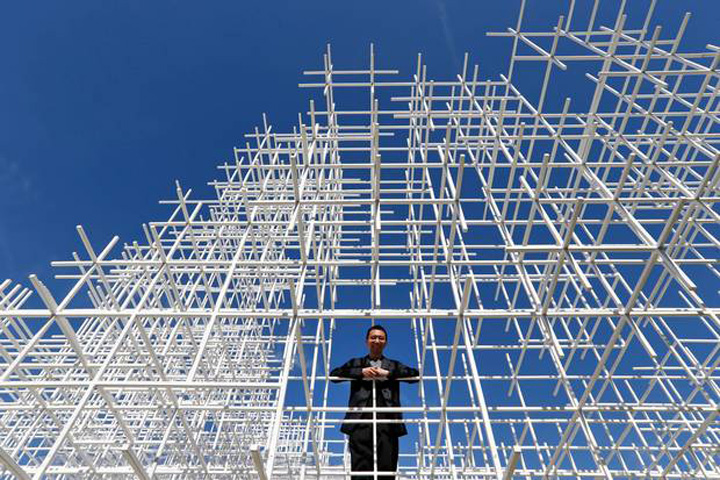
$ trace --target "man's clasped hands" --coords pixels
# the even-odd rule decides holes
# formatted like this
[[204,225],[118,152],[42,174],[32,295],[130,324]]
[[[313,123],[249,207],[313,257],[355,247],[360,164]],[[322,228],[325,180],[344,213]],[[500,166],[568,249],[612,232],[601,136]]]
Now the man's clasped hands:
[[390,373],[389,371],[379,367],[374,367],[370,366],[372,367],[367,367],[362,369],[363,378],[368,379],[386,379]]

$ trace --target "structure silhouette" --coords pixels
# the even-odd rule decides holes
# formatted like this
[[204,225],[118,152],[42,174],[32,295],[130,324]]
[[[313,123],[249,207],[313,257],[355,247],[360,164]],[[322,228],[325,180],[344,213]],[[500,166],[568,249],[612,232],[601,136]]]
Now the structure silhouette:
[[[651,11],[640,25],[628,27],[622,8],[608,26],[596,23],[597,1],[589,18],[573,18],[575,1],[550,32],[523,31],[522,9],[516,26],[496,35],[512,39],[507,75],[484,81],[468,59],[455,79],[431,81],[420,58],[410,80],[396,80],[397,71],[378,68],[371,48],[369,66],[359,70],[336,69],[329,46],[320,70],[307,72],[314,99],[292,132],[278,133],[265,121],[235,153],[236,161],[221,166],[223,178],[215,181],[216,199],[195,199],[178,185],[169,219],[147,224],[145,242],[119,245],[117,237],[98,252],[78,226],[85,252],[55,264],[74,285],[66,296],[57,299],[36,277],[30,279],[42,305],[28,306],[32,291],[7,281],[0,285],[0,460],[5,478],[351,478],[345,443],[336,429],[347,408],[329,392],[329,367],[334,361],[337,327],[354,322],[401,323],[412,331],[421,380],[417,397],[404,410],[414,451],[401,453],[399,478],[720,478],[717,368],[720,363],[720,307],[717,300],[719,231],[718,105],[720,47],[684,54],[679,47],[689,16],[673,39],[649,30]],[[570,99],[556,109],[548,95],[558,70],[585,69],[592,93],[588,107],[576,112]],[[538,95],[524,95],[516,80],[521,75],[537,75]]]

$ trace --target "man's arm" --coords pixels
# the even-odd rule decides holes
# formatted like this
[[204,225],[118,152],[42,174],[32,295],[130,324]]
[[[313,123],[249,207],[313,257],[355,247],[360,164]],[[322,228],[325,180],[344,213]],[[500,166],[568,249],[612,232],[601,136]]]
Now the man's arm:
[[416,378],[404,380],[404,378],[409,377],[418,377],[420,372],[416,369],[405,365],[400,362],[396,361],[395,367],[390,373],[389,378],[394,379],[405,381],[409,383],[413,383],[418,382],[418,379]]
[[363,377],[362,367],[356,361],[356,359],[352,359],[347,362],[341,366],[334,369],[330,372],[330,376],[335,377],[343,377],[338,379],[332,379],[331,381],[336,383],[341,382],[347,380],[351,380],[362,379]]

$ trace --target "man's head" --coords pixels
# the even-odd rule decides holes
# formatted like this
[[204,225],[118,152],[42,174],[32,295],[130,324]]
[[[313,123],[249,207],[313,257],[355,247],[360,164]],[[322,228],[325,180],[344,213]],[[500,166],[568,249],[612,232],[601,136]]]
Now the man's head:
[[387,343],[387,333],[384,327],[380,325],[374,325],[368,329],[366,335],[366,344],[367,344],[370,356],[374,358],[380,357]]

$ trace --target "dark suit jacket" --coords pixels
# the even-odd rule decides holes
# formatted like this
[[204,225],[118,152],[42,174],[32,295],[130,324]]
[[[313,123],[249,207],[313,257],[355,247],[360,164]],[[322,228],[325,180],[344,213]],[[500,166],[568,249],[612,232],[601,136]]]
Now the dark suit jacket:
[[[338,382],[346,380],[351,380],[349,407],[372,407],[372,387],[373,381],[363,380],[362,369],[371,366],[369,355],[364,357],[353,358],[341,366],[332,370],[330,375],[344,378],[331,381]],[[382,368],[389,371],[388,379],[383,381],[376,381],[377,406],[394,407],[400,407],[399,381],[406,381],[410,383],[418,382],[418,379],[408,380],[401,380],[406,377],[416,377],[420,374],[417,369],[405,365],[395,360],[382,357]],[[399,437],[407,434],[407,429],[403,423],[390,423],[390,432]],[[371,414],[359,412],[346,412],[345,420],[351,419],[372,418]],[[341,432],[349,435],[361,423],[342,423]],[[377,418],[402,419],[402,412],[389,412],[387,413],[379,413]]]

